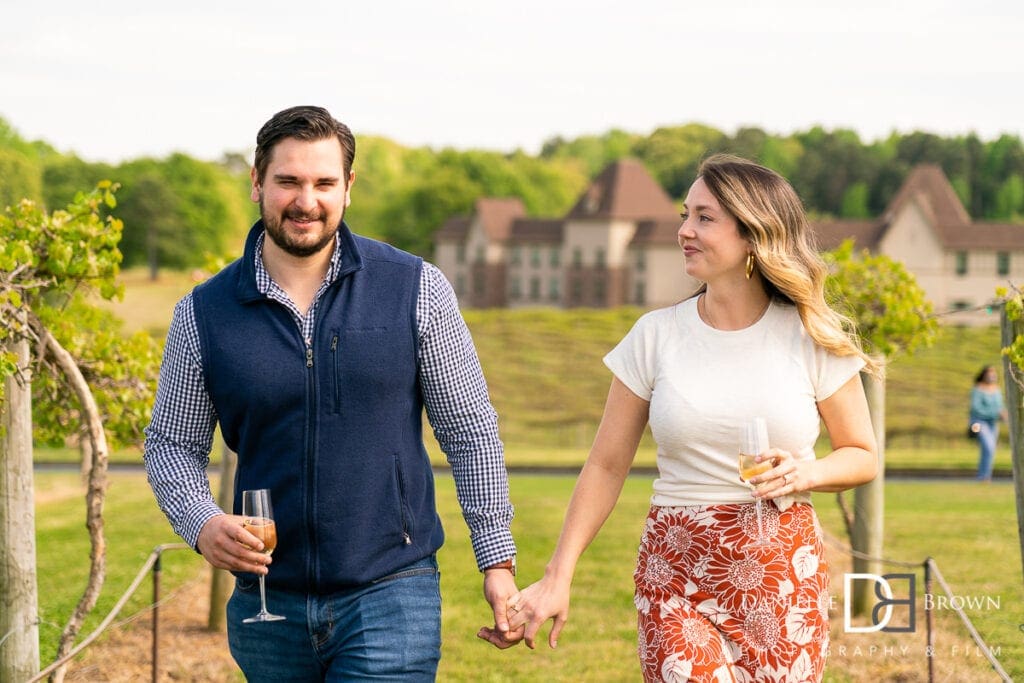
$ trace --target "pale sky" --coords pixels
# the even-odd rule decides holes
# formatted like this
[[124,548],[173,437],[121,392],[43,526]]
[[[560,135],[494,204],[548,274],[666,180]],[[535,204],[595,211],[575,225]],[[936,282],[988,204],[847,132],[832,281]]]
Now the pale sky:
[[376,0],[297,3],[225,0],[163,2],[55,0],[47,3],[9,2],[0,11],[0,115],[25,138],[45,140],[63,152],[105,162],[181,151],[211,161],[228,151],[251,153],[256,131],[274,112],[295,104],[322,104],[360,135],[379,133],[405,145],[537,151],[548,137],[602,133],[614,127],[646,135],[658,126],[702,122],[729,133],[750,124],[781,135],[815,126],[854,128],[867,141],[916,129],[950,136],[973,131],[987,141],[1005,132],[1024,137],[1024,3],[1019,0],[846,0],[703,0],[540,0]]

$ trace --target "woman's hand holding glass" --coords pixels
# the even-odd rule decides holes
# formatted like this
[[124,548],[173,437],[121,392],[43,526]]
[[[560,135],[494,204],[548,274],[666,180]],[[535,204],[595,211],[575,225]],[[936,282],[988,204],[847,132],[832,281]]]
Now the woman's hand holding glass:
[[807,488],[803,483],[805,478],[802,473],[798,462],[789,451],[776,448],[772,448],[758,456],[758,462],[768,466],[755,475],[750,475],[749,480],[741,475],[741,480],[756,487],[753,493],[754,497],[768,500],[799,492]]

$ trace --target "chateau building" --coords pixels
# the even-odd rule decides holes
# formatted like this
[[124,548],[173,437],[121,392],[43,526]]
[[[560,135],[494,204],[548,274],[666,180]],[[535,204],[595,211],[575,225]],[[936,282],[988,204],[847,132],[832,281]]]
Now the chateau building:
[[[435,262],[453,284],[462,307],[608,307],[628,304],[650,309],[670,305],[692,294],[699,284],[684,273],[682,254],[675,237],[680,224],[679,208],[637,160],[623,159],[612,163],[602,171],[563,218],[528,218],[521,200],[514,198],[482,198],[477,201],[471,216],[450,218],[435,234]],[[818,222],[812,226],[820,249],[833,249],[849,237],[855,245],[900,261],[913,274],[944,321],[962,324],[988,324],[996,321],[983,307],[994,298],[996,287],[1024,282],[1024,225],[971,220],[940,167],[923,164],[914,168],[883,214],[875,220]]]

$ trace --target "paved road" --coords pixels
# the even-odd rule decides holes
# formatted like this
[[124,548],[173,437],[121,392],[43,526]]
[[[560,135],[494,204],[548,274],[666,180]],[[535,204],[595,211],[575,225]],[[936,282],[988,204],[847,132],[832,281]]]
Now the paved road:
[[[886,479],[905,480],[974,480],[974,471],[930,469],[887,468],[885,473]],[[534,475],[575,476],[580,471],[578,467],[559,466],[557,467],[508,465],[508,470],[511,475]],[[77,471],[80,467],[75,463],[59,463],[37,462],[33,468],[38,471]],[[109,471],[144,471],[142,463],[110,463]],[[638,466],[632,468],[631,475],[652,477],[657,475],[656,467]],[[997,481],[1012,481],[1012,473],[1008,470],[996,470],[993,479]],[[444,466],[434,468],[436,474],[445,475],[450,474],[450,469]]]

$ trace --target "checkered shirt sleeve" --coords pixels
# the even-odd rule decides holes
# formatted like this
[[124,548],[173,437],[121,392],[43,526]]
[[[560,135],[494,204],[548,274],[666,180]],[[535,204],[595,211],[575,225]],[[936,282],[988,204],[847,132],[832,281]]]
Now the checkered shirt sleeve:
[[[424,263],[416,309],[420,351],[420,379],[428,419],[451,467],[458,497],[470,534],[479,569],[512,557],[516,552],[510,529],[512,514],[502,444],[498,437],[497,416],[491,404],[480,364],[469,332],[461,316],[452,288],[437,267]],[[151,422],[146,431],[144,458],[149,482],[160,506],[176,532],[194,548],[203,525],[214,516],[222,513],[212,494],[206,472],[216,424],[216,412],[205,389],[199,341],[191,295],[186,295],[176,306],[168,333]]]
[[513,512],[510,498],[502,444],[498,436],[497,415],[491,403],[480,363],[469,331],[460,313],[454,292],[444,275],[433,265],[424,263],[417,313],[420,338],[420,377],[427,417],[452,469],[458,499],[469,530],[478,568],[483,569],[515,555],[516,551],[510,529]]
[[198,333],[193,312],[192,297],[189,293],[176,305],[166,341],[151,421],[145,432],[144,460],[148,479],[160,507],[177,533],[194,548],[203,525],[212,517],[222,513],[212,494],[206,472],[216,424],[216,413],[204,385]]

